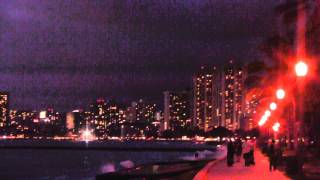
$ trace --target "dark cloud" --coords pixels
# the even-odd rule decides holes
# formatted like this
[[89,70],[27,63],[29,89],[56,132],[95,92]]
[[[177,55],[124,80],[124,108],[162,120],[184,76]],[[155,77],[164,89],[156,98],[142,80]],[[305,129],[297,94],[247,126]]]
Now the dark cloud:
[[220,64],[231,58],[241,61],[248,61],[258,56],[257,46],[261,40],[271,32],[273,20],[272,11],[274,4],[278,1],[262,0],[233,0],[223,1],[195,0],[175,1],[159,0],[137,1],[127,1],[111,0],[107,1],[89,0],[59,0],[51,1],[29,0],[0,0],[0,90],[6,90],[12,93],[12,106],[16,108],[38,108],[53,106],[62,109],[70,109],[85,105],[96,97],[112,98],[127,101],[145,97],[151,101],[161,102],[163,90],[184,88],[190,86],[192,73],[202,64]]

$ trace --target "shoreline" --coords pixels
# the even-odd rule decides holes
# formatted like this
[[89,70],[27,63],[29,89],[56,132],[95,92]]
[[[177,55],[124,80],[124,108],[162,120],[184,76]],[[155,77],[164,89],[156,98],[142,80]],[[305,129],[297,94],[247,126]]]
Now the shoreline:
[[105,151],[103,150],[112,151],[150,151],[173,152],[177,151],[184,152],[191,152],[207,150],[211,151],[215,151],[218,143],[212,145],[204,144],[206,143],[201,144],[191,141],[129,141],[93,141],[87,142],[79,141],[57,140],[2,140],[0,143],[0,149],[8,149],[21,150],[25,149],[40,150],[82,150]]

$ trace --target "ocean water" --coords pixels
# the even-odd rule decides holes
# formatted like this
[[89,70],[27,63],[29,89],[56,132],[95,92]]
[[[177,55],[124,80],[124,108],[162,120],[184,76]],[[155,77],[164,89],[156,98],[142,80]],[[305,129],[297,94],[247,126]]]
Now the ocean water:
[[[193,156],[195,152],[163,151],[137,151],[119,150],[115,151],[101,150],[82,150],[60,149],[6,149],[0,148],[0,179],[55,179],[59,180],[66,179],[94,179],[97,174],[102,173],[111,163],[117,170],[121,168],[120,163],[121,161],[130,160],[136,165],[162,161],[171,161],[180,159],[182,157],[189,156]],[[148,146],[168,146],[172,147],[187,146],[198,146],[192,143],[168,142],[164,143],[148,143]],[[134,145],[142,145],[145,143],[128,143],[122,144],[124,148]],[[103,143],[103,147],[109,144],[107,143]]]

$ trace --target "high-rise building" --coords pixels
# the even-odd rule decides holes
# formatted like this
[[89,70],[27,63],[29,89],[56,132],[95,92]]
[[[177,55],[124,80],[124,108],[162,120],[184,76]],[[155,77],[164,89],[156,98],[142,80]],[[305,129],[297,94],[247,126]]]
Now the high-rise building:
[[125,112],[126,122],[128,123],[132,123],[136,121],[137,117],[137,104],[136,102],[132,102],[131,105],[132,106],[127,107],[127,108]]
[[40,136],[45,137],[52,137],[56,135],[61,135],[65,133],[65,118],[66,116],[61,114],[57,111],[56,111],[52,108],[48,108],[48,109],[41,111],[38,114],[39,121],[38,124],[38,131]]
[[246,100],[245,108],[244,119],[243,124],[241,124],[241,129],[248,130],[250,130],[257,126],[256,121],[255,123],[254,118],[256,114],[257,108],[259,104],[259,101],[256,95],[254,94],[253,94],[249,96],[251,97],[247,97]]
[[69,135],[78,134],[81,128],[85,128],[84,114],[83,110],[76,109],[71,112],[68,112],[66,115],[66,127]]
[[221,100],[219,92],[220,87],[221,83],[219,83],[220,76],[215,67],[212,68],[202,67],[199,73],[197,73],[193,79],[194,89],[193,118],[194,125],[205,131],[209,131],[214,127],[220,125],[220,114],[219,103]]
[[10,134],[21,135],[25,136],[23,137],[31,136],[36,134],[37,130],[33,121],[33,120],[36,116],[36,113],[31,111],[26,111],[10,110],[10,125],[9,123]]
[[107,102],[103,99],[98,99],[97,101],[90,105],[90,116],[85,118],[85,119],[89,120],[89,125],[93,128],[96,135],[100,138],[105,138],[109,135],[119,135],[120,137],[120,127],[126,120],[126,115],[124,110],[116,103],[112,101]]
[[154,129],[157,123],[155,123],[156,119],[156,104],[154,104],[146,103],[144,100],[140,99],[140,100],[136,102],[132,102],[130,107],[127,108],[125,112],[123,118],[124,116],[126,126],[127,134],[131,135],[132,136],[144,136],[146,132],[150,130],[150,129]]
[[151,104],[145,103],[141,98],[136,105],[136,121],[138,121],[144,123],[152,123],[155,119],[156,108],[156,104]]
[[185,128],[190,127],[192,123],[190,117],[190,96],[188,92],[187,91],[175,92],[165,91],[164,94],[164,125],[163,129],[165,130],[169,129],[174,130],[181,128]]
[[164,128],[164,119],[163,112],[161,111],[157,111],[155,117],[155,122],[154,120],[153,125],[158,129],[158,133],[159,135],[162,131],[166,130]]
[[9,123],[9,93],[7,92],[0,92],[0,128],[2,132],[4,132],[6,128]]
[[244,73],[242,69],[234,64],[233,61],[229,61],[228,65],[225,67],[222,76],[222,101],[221,105],[222,115],[222,126],[224,126],[228,129],[231,130],[235,130],[240,128],[240,122],[241,118],[243,118],[245,103],[244,88]]
[[[110,103],[107,103],[106,111],[107,121],[108,121],[107,126],[114,125],[119,125],[122,120],[122,115],[123,111],[120,109],[119,105],[113,102],[108,102]],[[120,112],[121,110],[121,114],[120,116]]]
[[95,103],[90,104],[89,113],[90,111],[89,123],[88,123],[94,130],[95,134],[99,137],[101,137],[106,136],[107,126],[107,111],[106,113],[107,108],[107,104],[104,99],[100,98],[101,99],[97,99]]
[[211,68],[201,67],[200,71],[194,78],[194,100],[193,113],[194,125],[205,131],[208,131],[215,127],[220,126],[225,127],[230,130],[235,130],[240,128],[241,121],[244,117],[245,98],[244,79],[245,76],[243,71],[240,66],[236,66],[231,60],[226,67],[221,69],[221,71],[215,68]]

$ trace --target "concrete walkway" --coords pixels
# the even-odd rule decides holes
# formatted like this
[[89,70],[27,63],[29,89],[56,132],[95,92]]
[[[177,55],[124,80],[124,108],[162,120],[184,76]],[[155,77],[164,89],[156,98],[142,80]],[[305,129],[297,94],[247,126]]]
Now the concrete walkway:
[[236,162],[233,167],[228,167],[225,159],[223,160],[209,163],[200,171],[197,174],[194,178],[194,180],[271,180],[283,180],[290,179],[289,177],[285,176],[285,174],[279,171],[275,171],[271,172],[269,170],[269,162],[267,157],[262,154],[259,150],[255,150],[255,160],[256,164],[255,166],[245,167],[244,164],[244,159],[242,158],[240,162]]

